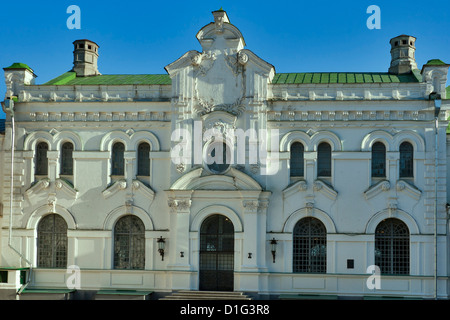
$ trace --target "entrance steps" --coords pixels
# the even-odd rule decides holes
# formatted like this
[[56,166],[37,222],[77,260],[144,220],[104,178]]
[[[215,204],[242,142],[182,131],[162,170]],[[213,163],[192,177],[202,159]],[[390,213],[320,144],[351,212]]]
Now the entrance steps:
[[160,300],[253,300],[242,292],[220,291],[200,291],[186,290],[182,290],[177,292],[173,292],[172,294],[159,299]]

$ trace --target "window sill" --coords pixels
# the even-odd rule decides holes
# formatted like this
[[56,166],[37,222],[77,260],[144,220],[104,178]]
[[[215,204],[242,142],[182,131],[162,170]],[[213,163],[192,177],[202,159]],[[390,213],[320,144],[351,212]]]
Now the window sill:
[[68,182],[72,185],[73,185],[73,175],[64,175],[60,174],[59,178]]
[[404,181],[412,185],[414,185],[414,177],[401,177],[400,176],[399,181]]
[[378,184],[379,182],[387,180],[387,178],[385,177],[371,177],[371,184],[372,186]]
[[305,180],[304,176],[290,176],[290,183],[294,183],[300,181]]
[[123,175],[110,175],[110,180],[111,184],[112,184],[118,181],[126,179],[125,178],[125,176]]
[[137,174],[136,179],[143,183],[147,186],[151,185],[150,184],[150,176],[146,176],[138,175]]
[[317,180],[319,180],[323,182],[331,187],[332,187],[332,180],[331,176],[319,176],[318,175]]

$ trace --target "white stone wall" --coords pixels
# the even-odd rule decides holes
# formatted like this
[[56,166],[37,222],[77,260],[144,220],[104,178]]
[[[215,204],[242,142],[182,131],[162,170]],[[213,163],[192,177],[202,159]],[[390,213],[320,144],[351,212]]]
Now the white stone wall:
[[[243,37],[235,26],[217,22],[202,29],[198,36],[204,52],[190,51],[166,68],[172,79],[172,86],[14,86],[20,93],[15,112],[16,137],[14,169],[13,244],[36,267],[36,228],[41,218],[52,211],[61,215],[68,224],[68,264],[81,267],[81,288],[88,291],[103,288],[126,288],[168,291],[179,289],[198,289],[200,227],[205,218],[212,214],[223,214],[231,220],[235,230],[234,289],[265,294],[292,293],[322,293],[346,295],[391,294],[432,297],[434,293],[435,134],[433,103],[425,99],[430,85],[426,83],[346,86],[338,85],[271,85],[274,67],[243,47]],[[192,156],[178,166],[171,161],[171,149],[179,142],[170,140],[174,129],[184,129],[193,134],[196,120],[205,128],[279,130],[277,147],[270,146],[269,157],[279,156],[279,172],[271,175],[260,174],[267,168],[264,163],[235,165],[219,176],[212,174],[204,164],[195,164]],[[374,291],[367,288],[367,267],[374,264],[374,232],[378,223],[389,216],[401,219],[410,230],[410,276],[382,276],[381,289]],[[306,216],[316,217],[327,227],[327,274],[292,274],[292,231],[297,221]],[[439,123],[437,200],[439,297],[447,297],[448,249],[446,204],[448,199],[447,180],[448,151],[446,138],[447,108],[444,104]],[[145,270],[113,270],[113,231],[115,222],[125,214],[137,215],[145,225]],[[3,266],[15,267],[28,266],[8,247],[9,207],[9,160],[11,129],[7,127],[2,157],[3,182],[0,187],[4,207],[1,260]],[[373,181],[371,177],[371,146],[374,141],[383,141],[387,147],[387,176],[385,182]],[[290,143],[301,140],[305,146],[305,181],[292,182],[289,175]],[[36,268],[34,272],[33,287],[64,287],[69,274],[64,269],[50,270]],[[406,183],[399,179],[399,144],[408,140],[414,147],[414,179]],[[332,147],[332,175],[327,184],[317,180],[317,145],[326,140]],[[43,140],[49,144],[49,178],[40,180],[34,176],[35,145]],[[150,143],[151,172],[149,179],[141,180],[136,175],[136,149],[141,140]],[[119,179],[110,175],[111,147],[116,140],[125,144],[125,175]],[[67,141],[74,143],[74,177],[61,177],[59,173],[61,144]],[[157,250],[157,238],[166,238],[166,253],[163,262]],[[275,264],[272,260],[269,242],[273,238],[278,240]],[[354,269],[347,269],[346,259],[354,259]],[[210,142],[202,141],[202,150]]]

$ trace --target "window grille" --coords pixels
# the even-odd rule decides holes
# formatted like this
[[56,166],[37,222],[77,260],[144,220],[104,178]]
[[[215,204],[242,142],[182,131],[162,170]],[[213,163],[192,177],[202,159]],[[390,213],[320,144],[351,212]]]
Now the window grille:
[[48,144],[44,142],[41,142],[37,144],[36,148],[35,171],[35,175],[47,175],[48,173],[48,157],[47,159]]
[[60,174],[63,175],[73,175],[73,144],[69,142],[67,142],[62,145],[61,152],[61,167]]
[[112,152],[112,169],[111,174],[113,175],[120,176],[124,175],[124,154],[125,148],[123,143],[118,142],[113,145]]
[[137,216],[128,215],[119,219],[116,224],[114,230],[114,269],[145,269],[145,228],[142,222]]
[[413,177],[413,146],[408,142],[403,142],[400,146],[400,175],[401,179],[403,177],[407,178],[409,177]]
[[318,169],[317,173],[318,177],[331,177],[331,146],[327,143],[320,143],[318,147],[318,156],[317,154],[318,160],[317,159],[318,164]]
[[40,221],[38,225],[37,246],[38,250],[37,255],[38,267],[49,268],[67,268],[67,248],[68,244],[67,237],[67,225],[64,219],[60,216],[56,214],[49,214]]
[[326,273],[326,256],[327,246],[326,239],[327,235],[325,226],[318,219],[307,217],[309,218],[304,218],[299,221],[294,228],[293,235],[293,272],[298,273]]
[[382,221],[377,227],[375,233],[375,264],[379,267],[382,274],[401,274],[405,275],[409,274],[410,261],[409,231],[407,226],[400,220],[394,218],[390,218]]
[[380,142],[376,142],[372,147],[372,177],[386,177],[386,148],[384,144]]
[[293,177],[303,177],[304,175],[304,147],[302,143],[298,142],[294,142],[291,146],[290,151],[290,176]]
[[147,143],[140,143],[138,147],[138,169],[137,174],[140,176],[149,176],[150,174],[150,145]]

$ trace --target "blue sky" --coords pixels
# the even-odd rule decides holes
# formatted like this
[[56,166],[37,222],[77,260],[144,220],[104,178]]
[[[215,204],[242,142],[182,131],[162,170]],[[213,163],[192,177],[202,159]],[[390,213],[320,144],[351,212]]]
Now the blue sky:
[[[327,1],[294,1],[290,0],[260,1],[203,0],[193,1],[103,1],[61,0],[57,1],[3,1],[0,7],[0,67],[6,67],[15,62],[27,63],[38,76],[36,83],[43,83],[71,69],[73,45],[73,40],[87,38],[99,44],[99,71],[104,74],[130,74],[165,73],[164,67],[178,58],[188,50],[202,50],[195,36],[199,29],[213,20],[211,12],[222,7],[227,12],[231,22],[242,31],[248,49],[276,67],[276,72],[370,72],[387,72],[390,61],[390,39],[403,33],[417,37],[416,58],[419,68],[429,60],[437,58],[450,64],[450,12],[447,0],[435,1]],[[377,5],[381,11],[381,29],[368,30],[366,22],[370,15],[366,12],[369,5]],[[66,23],[70,15],[66,11],[71,4],[81,8],[81,30],[68,29]],[[0,82],[0,99],[3,100],[6,89],[3,76]],[[0,119],[5,116],[0,111]]]

